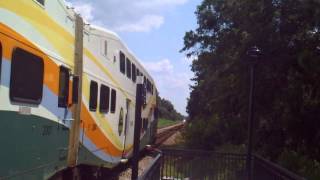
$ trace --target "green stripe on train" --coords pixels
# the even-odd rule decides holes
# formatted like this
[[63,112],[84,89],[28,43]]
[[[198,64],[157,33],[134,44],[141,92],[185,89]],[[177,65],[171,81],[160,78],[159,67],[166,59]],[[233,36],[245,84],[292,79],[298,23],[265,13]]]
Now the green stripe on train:
[[61,125],[48,119],[30,115],[21,115],[16,112],[12,112],[0,111],[0,179],[4,177],[8,177],[8,179],[30,179],[34,180],[41,179],[46,179],[61,169],[66,167],[67,149],[68,146],[69,130]]

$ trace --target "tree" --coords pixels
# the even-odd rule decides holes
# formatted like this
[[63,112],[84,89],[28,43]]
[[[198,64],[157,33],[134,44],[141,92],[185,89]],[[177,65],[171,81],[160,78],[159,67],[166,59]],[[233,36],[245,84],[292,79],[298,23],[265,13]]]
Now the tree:
[[[258,66],[255,103],[255,123],[256,140],[255,149],[261,154],[274,160],[281,159],[282,154],[290,151],[315,160],[320,160],[320,149],[318,145],[320,141],[320,109],[320,57],[318,48],[320,44],[320,5],[318,1],[312,0],[204,0],[198,7],[196,13],[198,24],[197,29],[186,33],[184,40],[185,45],[182,50],[189,56],[199,56],[192,64],[192,70],[195,74],[194,80],[195,84],[192,89],[187,108],[192,123],[189,127],[186,134],[187,144],[195,144],[199,147],[213,149],[224,144],[229,143],[238,145],[246,143],[246,130],[248,106],[248,66],[245,62],[247,48],[257,45],[264,51],[263,59]],[[192,136],[203,138],[197,141],[193,141]],[[200,131],[195,128],[204,128]],[[214,137],[215,141],[209,140]],[[204,132],[203,136],[198,134]]]
[[158,107],[159,117],[162,118],[175,121],[182,121],[184,118],[181,114],[176,111],[173,105],[170,101],[160,97],[161,96],[157,96],[158,103]]

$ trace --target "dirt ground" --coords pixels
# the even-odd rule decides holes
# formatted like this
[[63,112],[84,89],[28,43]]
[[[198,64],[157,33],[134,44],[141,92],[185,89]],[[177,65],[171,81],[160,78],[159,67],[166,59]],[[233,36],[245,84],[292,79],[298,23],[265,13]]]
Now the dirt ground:
[[[139,162],[139,175],[141,175],[149,166],[152,163],[153,157],[148,156],[144,158]],[[171,146],[177,144],[181,136],[181,132],[177,132],[169,138],[163,143],[163,146]],[[128,169],[120,174],[119,179],[120,180],[131,180],[131,172],[132,172],[131,168],[128,168]]]
[[[152,162],[153,158],[154,157],[147,156],[146,157],[141,160],[140,159],[139,166],[139,173],[138,171],[139,176],[147,169]],[[119,176],[119,180],[131,180],[131,176],[132,170],[133,169],[129,168],[126,171],[122,172]]]
[[171,146],[177,144],[179,140],[181,137],[181,132],[178,132],[176,133],[169,138],[165,141],[164,142],[162,145],[165,146]]

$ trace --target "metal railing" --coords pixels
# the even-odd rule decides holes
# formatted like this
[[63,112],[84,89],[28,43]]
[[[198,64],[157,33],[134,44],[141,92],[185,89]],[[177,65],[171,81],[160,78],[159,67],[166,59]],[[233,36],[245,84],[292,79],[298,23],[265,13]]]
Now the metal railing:
[[236,180],[243,179],[246,174],[246,168],[245,164],[246,160],[246,156],[239,154],[224,153],[220,153],[205,151],[184,150],[172,149],[163,149],[163,159],[161,169],[161,175],[162,179],[195,179],[204,180],[208,179],[219,180]]
[[297,175],[280,166],[265,159],[257,155],[254,155],[253,162],[253,179],[266,180],[307,180],[304,178],[300,177]]
[[[185,150],[177,149],[162,149],[162,160],[157,163],[161,162],[160,177],[155,179],[172,180],[181,180],[185,179],[192,180],[247,180],[246,155],[244,154],[221,153],[206,151]],[[297,175],[277,165],[266,160],[259,156],[255,155],[252,158],[252,174],[254,180],[306,180]],[[155,178],[159,176],[151,176]]]
[[139,176],[138,180],[160,180],[161,178],[160,172],[162,156],[160,152],[155,158],[153,161],[144,173],[140,176]]

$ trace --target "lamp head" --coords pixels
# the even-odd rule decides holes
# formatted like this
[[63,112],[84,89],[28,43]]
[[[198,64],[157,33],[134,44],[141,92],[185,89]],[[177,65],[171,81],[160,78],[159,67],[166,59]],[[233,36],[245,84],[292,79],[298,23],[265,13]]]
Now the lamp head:
[[317,46],[315,51],[316,51],[317,54],[320,55],[320,46]]
[[262,55],[262,53],[261,49],[260,49],[256,46],[252,46],[254,47],[249,48],[246,53],[247,56],[250,61],[254,61],[259,59]]

